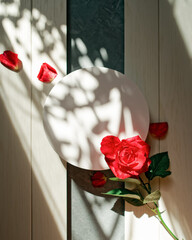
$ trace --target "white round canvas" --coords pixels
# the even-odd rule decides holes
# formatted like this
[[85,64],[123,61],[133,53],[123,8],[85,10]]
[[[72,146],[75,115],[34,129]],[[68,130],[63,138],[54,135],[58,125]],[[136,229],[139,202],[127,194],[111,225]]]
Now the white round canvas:
[[127,138],[138,135],[145,141],[148,133],[149,123],[149,113],[148,106],[144,97],[136,85],[120,72],[110,69],[102,67],[92,67],[77,70],[66,76],[54,86],[46,100],[43,114],[45,131],[52,146],[61,158],[73,165],[82,168],[92,170],[103,170],[108,168],[103,156],[100,151],[100,145],[102,138],[108,135],[118,136],[120,139]]

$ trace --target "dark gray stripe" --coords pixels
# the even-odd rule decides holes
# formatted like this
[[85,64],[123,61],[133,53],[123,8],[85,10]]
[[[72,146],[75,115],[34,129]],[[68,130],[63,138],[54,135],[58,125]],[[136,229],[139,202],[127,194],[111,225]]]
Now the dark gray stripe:
[[[67,5],[67,72],[69,73],[77,69],[93,66],[99,61],[106,67],[122,72],[124,72],[124,0],[68,0]],[[122,213],[124,209],[123,201],[116,202],[116,199],[112,198],[104,198],[85,191],[84,184],[81,179],[88,179],[88,176],[92,174],[90,171],[79,169],[68,164],[68,221],[68,240],[85,240],[124,240],[124,220],[123,216],[115,212],[115,211],[119,211]],[[91,65],[86,66],[86,65],[82,63],[82,58],[88,58]],[[84,51],[81,51],[78,46],[77,41],[85,46]],[[73,177],[77,174],[84,177],[79,177],[79,182]],[[110,170],[106,171],[106,175],[111,175]],[[115,203],[114,211],[111,210]]]

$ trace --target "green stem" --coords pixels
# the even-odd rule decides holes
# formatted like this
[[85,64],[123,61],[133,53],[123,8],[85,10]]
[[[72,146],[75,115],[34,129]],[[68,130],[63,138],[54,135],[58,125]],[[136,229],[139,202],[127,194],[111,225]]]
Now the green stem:
[[151,189],[150,180],[148,183],[148,187],[151,194]]
[[159,210],[158,206],[156,202],[154,202],[154,203],[156,207],[156,209],[153,209],[149,208],[158,216],[159,220],[163,226],[174,240],[179,240],[173,233],[166,224],[163,219]]
[[[179,240],[173,233],[166,224],[163,219],[159,210],[158,205],[156,202],[154,202],[156,209],[153,209],[151,208],[147,205],[153,212],[157,215],[160,222],[170,235],[174,240]],[[149,194],[151,193],[151,189],[150,182],[148,184],[148,188],[147,188],[145,183],[143,181],[141,177],[139,175],[139,178],[141,182],[143,187],[147,192]]]
[[147,188],[145,183],[143,181],[141,177],[139,175],[140,182],[141,180],[142,185],[149,195],[151,192],[148,188]]
[[[153,202],[156,208],[154,209],[150,207],[149,207],[148,203],[147,205],[151,211],[152,211],[156,214],[154,215],[157,215],[160,222],[170,235],[174,240],[179,240],[173,233],[166,224],[163,219],[159,210],[158,205],[156,202]],[[149,194],[151,194],[151,190],[150,181],[146,184],[148,184],[148,188],[147,188],[145,183],[143,181],[141,177],[139,175],[139,178],[141,182],[143,187],[147,192]]]

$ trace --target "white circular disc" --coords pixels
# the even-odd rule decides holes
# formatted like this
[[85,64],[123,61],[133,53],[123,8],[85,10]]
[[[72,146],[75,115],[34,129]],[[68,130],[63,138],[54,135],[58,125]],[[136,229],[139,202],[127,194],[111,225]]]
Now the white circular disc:
[[149,113],[148,106],[144,97],[136,85],[121,73],[114,70],[102,67],[91,67],[77,70],[66,76],[54,86],[46,100],[44,108],[44,128],[52,146],[59,156],[71,164],[81,168],[92,170],[103,170],[108,168],[103,156],[100,151],[100,145],[102,138],[108,135],[118,136],[120,139],[127,138],[138,135],[145,141],[148,133],[149,123]]

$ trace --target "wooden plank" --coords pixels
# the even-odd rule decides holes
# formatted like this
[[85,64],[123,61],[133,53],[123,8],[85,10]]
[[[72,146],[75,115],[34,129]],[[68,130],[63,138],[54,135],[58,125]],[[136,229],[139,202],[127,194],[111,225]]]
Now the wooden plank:
[[[156,122],[159,120],[158,85],[158,1],[150,0],[144,1],[134,0],[136,1],[127,0],[125,3],[125,73],[129,79],[135,82],[143,93],[148,103],[149,107],[151,122]],[[126,229],[125,238],[127,240],[138,240],[142,239],[155,240],[159,239],[159,222],[154,218],[146,207],[134,207],[126,203],[125,206],[125,231]],[[151,139],[150,137],[146,141],[152,146],[151,155],[159,151],[159,144],[157,140]],[[156,180],[153,185],[154,189],[158,188],[158,180]]]
[[[192,7],[191,1],[164,1],[160,1],[160,99],[161,113],[160,111],[161,120],[169,122],[169,131],[165,140],[161,142],[161,151],[166,151],[168,150],[171,162],[171,167],[172,175],[166,179],[162,179],[161,184],[162,200],[161,205],[166,211],[163,217],[179,239],[192,239],[192,224],[190,206],[192,201],[191,182],[191,172],[192,166],[191,157],[192,113],[191,109],[192,97],[192,86],[191,47],[191,41],[192,31],[191,27]],[[171,239],[167,236],[167,232],[161,228],[161,239]]]
[[68,61],[68,72],[73,71],[80,68],[87,68],[92,66],[105,67],[113,69],[123,73],[124,70],[124,40],[123,36],[124,34],[123,30],[124,24],[124,5],[123,0],[112,0],[110,4],[106,1],[99,1],[95,2],[94,0],[87,1],[81,0],[71,0],[68,4],[68,23],[70,27],[68,30],[68,35],[70,39],[69,48],[70,53]]
[[18,74],[7,69],[2,64],[0,67],[0,120],[1,123],[0,128],[0,185],[1,192],[0,197],[0,240],[10,240],[14,239],[27,240],[31,240],[31,85],[30,81],[31,77],[31,63],[30,58],[31,36],[30,31],[31,27],[30,18],[30,1],[22,1],[20,5],[18,2],[3,1],[0,6],[0,53],[6,50],[11,50],[19,54],[19,58],[23,61],[23,68]]
[[[69,29],[68,34],[69,38],[68,40],[69,46],[68,71],[73,71],[80,68],[87,68],[91,66],[101,66],[111,68],[123,73],[124,67],[124,1],[120,0],[107,1],[96,1],[72,0],[69,1],[68,24]],[[91,193],[87,191],[86,185],[91,184],[90,177],[93,173],[92,171],[87,171],[87,179],[85,176],[85,169],[78,169],[78,174],[79,180],[75,179],[75,175],[77,175],[77,170],[73,165],[68,165],[68,184],[71,184],[71,234],[69,230],[68,240],[73,239],[88,239],[95,240],[99,239],[103,240],[108,239],[112,240],[116,239],[120,240],[124,239],[124,227],[123,223],[124,219],[121,215],[111,210],[116,201],[114,198],[107,199],[96,194],[98,189],[93,190]],[[85,135],[85,142],[87,141],[88,146],[94,146],[91,138],[98,137],[94,130],[90,129],[93,133],[91,132]],[[96,95],[100,96],[98,103],[103,97],[107,103],[109,100],[106,92],[102,93],[102,89],[99,87],[100,92],[89,91],[97,99]],[[121,201],[120,203],[120,207],[124,207]],[[97,115],[96,123],[100,117]],[[86,179],[90,180],[86,183]]]
[[[50,0],[48,1],[38,1],[33,1],[32,18],[32,74],[33,78],[32,101],[32,168],[33,172],[32,179],[32,238],[36,240],[53,240],[51,239],[60,240],[68,239],[66,237],[66,167],[59,157],[54,151],[49,143],[44,131],[42,119],[43,111],[43,105],[46,97],[53,86],[66,72],[66,1],[60,0],[55,2]],[[38,81],[37,77],[40,67],[43,62],[46,62],[55,68],[60,75],[50,84],[44,84]]]

